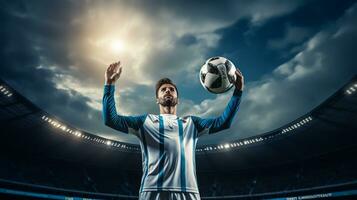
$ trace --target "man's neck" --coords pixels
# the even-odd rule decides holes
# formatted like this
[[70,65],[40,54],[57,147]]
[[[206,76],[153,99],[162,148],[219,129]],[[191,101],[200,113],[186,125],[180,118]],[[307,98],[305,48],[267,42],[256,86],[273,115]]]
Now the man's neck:
[[176,106],[172,107],[166,106],[168,107],[164,106],[166,107],[163,106],[160,106],[160,114],[169,114],[176,115]]

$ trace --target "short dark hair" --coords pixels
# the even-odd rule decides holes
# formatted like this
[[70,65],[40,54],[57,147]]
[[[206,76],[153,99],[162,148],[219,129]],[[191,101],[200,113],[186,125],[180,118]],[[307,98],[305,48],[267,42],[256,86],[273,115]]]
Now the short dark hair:
[[163,78],[159,80],[156,84],[156,97],[158,97],[158,91],[160,87],[164,84],[170,84],[174,86],[178,97],[178,91],[176,86],[172,81],[171,79],[167,78]]

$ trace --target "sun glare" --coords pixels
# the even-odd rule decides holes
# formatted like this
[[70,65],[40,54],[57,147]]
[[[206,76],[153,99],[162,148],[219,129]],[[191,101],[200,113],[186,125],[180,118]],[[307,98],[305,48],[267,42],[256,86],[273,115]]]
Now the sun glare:
[[120,52],[124,50],[124,45],[122,41],[118,40],[113,40],[109,42],[112,44],[110,44],[113,51],[116,52]]

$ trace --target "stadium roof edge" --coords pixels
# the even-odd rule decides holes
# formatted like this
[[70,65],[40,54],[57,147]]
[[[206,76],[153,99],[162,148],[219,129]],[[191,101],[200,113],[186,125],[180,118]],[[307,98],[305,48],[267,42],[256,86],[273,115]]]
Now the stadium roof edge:
[[[252,136],[235,140],[228,141],[230,142],[237,142],[271,135],[281,131],[283,128],[288,126],[306,117],[307,116],[311,116],[313,115],[326,105],[335,100],[336,98],[341,97],[341,95],[345,89],[349,85],[354,82],[357,82],[357,74],[354,74],[351,79],[325,100],[320,104],[304,115],[303,115],[280,127],[271,131],[266,132]],[[43,109],[36,105],[32,102],[22,95],[12,87],[7,82],[0,78],[0,84],[3,84],[11,88],[12,92],[25,103],[38,111],[50,116],[56,116],[51,114],[50,114]],[[108,139],[100,136],[96,134],[85,131],[81,129],[75,128],[76,129],[87,134],[89,134],[95,137],[98,137],[103,139],[106,140],[123,144],[134,147],[139,147],[139,145],[115,140]],[[56,119],[60,119],[57,121],[60,121],[66,124],[71,124],[63,120],[58,117],[53,117]],[[209,145],[201,145],[197,148],[203,148],[207,146],[217,145],[219,144],[211,144]],[[72,128],[74,126],[68,125]],[[228,142],[224,142],[222,143],[226,143]]]

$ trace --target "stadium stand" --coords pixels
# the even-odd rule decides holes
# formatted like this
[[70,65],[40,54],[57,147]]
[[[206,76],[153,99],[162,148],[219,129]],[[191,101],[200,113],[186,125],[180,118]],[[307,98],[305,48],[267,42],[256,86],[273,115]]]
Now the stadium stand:
[[[334,197],[338,198],[357,197],[357,123],[357,75],[321,104],[305,115],[275,130],[252,137],[232,141],[222,144],[200,145],[196,152],[198,182],[202,199],[314,199],[324,197]],[[141,176],[141,157],[139,145],[109,140],[73,127],[66,122],[44,111],[29,101],[4,81],[0,81],[0,123],[1,127],[0,152],[0,197],[12,199],[16,198],[31,199],[43,198],[56,199],[80,198],[93,199],[137,199]]]

